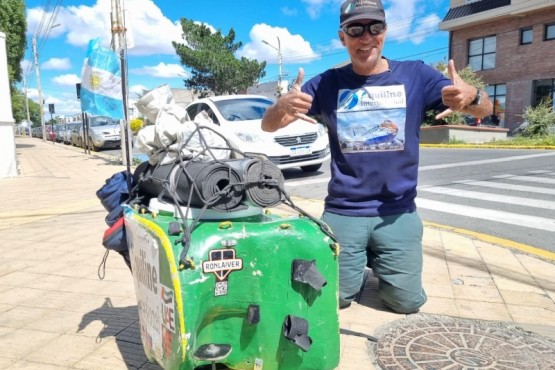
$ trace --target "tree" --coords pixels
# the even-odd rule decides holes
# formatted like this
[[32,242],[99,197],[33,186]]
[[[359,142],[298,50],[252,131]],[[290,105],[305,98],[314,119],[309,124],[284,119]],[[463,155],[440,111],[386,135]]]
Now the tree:
[[236,94],[246,91],[248,87],[252,86],[261,78],[265,76],[265,62],[260,62],[243,57],[237,60],[234,53],[242,46],[242,42],[234,43],[235,33],[232,28],[225,38],[219,30],[214,33],[205,25],[196,24],[191,20],[182,17],[181,22],[185,44],[172,42],[182,64],[192,69],[191,77],[184,80],[185,86],[191,89],[201,97],[212,95]]
[[[19,123],[27,120],[27,111],[25,103],[26,96],[18,89],[14,88],[12,91],[12,105],[13,117],[16,123]],[[33,126],[39,125],[41,121],[40,118],[40,105],[29,99],[28,101],[29,107],[29,114],[31,122],[33,122]]]
[[[464,114],[459,112],[454,112],[441,120],[435,120],[435,116],[440,112],[437,111],[427,111],[425,119],[423,123],[425,125],[465,124]],[[468,64],[466,67],[458,72],[462,80],[478,89],[484,89],[486,86],[481,77],[474,72]],[[440,62],[434,63],[431,66],[446,76],[448,76],[447,64],[441,60]]]
[[25,2],[22,0],[0,0],[0,31],[6,34],[7,61],[8,63],[8,73],[11,90],[13,91],[17,82],[22,81],[22,70],[20,64],[24,56],[26,45],[26,33],[27,25],[25,15]]

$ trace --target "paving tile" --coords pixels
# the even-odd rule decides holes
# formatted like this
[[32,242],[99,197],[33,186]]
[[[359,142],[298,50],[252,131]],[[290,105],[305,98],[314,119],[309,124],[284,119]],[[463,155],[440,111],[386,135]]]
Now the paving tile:
[[441,230],[429,227],[425,227],[423,235],[423,244],[425,247],[425,249],[432,249],[437,250],[443,252],[443,241],[441,235]]
[[551,293],[555,293],[555,279],[553,278],[555,275],[555,261],[547,261],[539,258],[524,254],[519,253],[515,253],[515,257],[520,261],[524,268],[529,274],[533,274],[534,278],[540,287]]
[[553,305],[546,307],[527,306],[521,305],[506,305],[507,310],[513,319],[515,323],[540,324],[555,325],[555,306]]
[[512,276],[505,274],[502,276],[495,274],[493,277],[495,284],[499,290],[504,290],[526,292],[541,294],[545,293],[544,289],[538,286],[536,280],[532,277],[528,275]]
[[65,367],[55,365],[40,363],[29,361],[21,360],[15,361],[8,367],[1,367],[2,363],[0,359],[0,368],[4,369],[17,370],[34,370],[38,369],[43,370],[65,370],[69,368]]
[[20,329],[11,331],[9,333],[5,333],[0,336],[0,355],[3,357],[15,359],[21,359],[39,349],[47,345],[57,338],[60,335],[53,333],[49,333],[31,330]]
[[454,298],[453,290],[449,275],[441,273],[440,274],[434,273],[424,273],[423,278],[423,285],[426,292],[428,296],[448,298]]
[[507,321],[512,321],[510,314],[503,303],[457,300],[456,298],[455,303],[457,310],[457,317],[464,318],[482,320]]
[[28,354],[24,359],[41,363],[54,365],[71,367],[99,347],[101,344],[97,343],[94,338],[76,335],[63,334],[57,336],[47,343]]
[[[101,346],[91,353],[86,356],[75,364],[74,367],[78,369],[89,370],[89,369],[104,370],[119,370],[117,369],[126,370],[132,368],[139,368],[134,366],[132,367],[126,362],[121,349],[116,342],[116,338],[111,338],[105,341]],[[143,362],[146,361],[146,356],[143,355]],[[127,350],[125,353],[129,353]]]
[[555,312],[555,302],[545,293],[516,291],[509,290],[505,290],[501,289],[500,293],[506,305],[524,306],[539,307],[543,307],[551,309]]
[[428,295],[428,300],[426,304],[420,309],[420,312],[432,314],[452,316],[457,316],[458,312],[456,307],[455,300],[451,298],[437,297]]
[[5,326],[7,327],[19,329],[39,319],[48,313],[50,311],[48,309],[33,307],[19,306],[15,306],[7,311],[0,312],[0,326]]

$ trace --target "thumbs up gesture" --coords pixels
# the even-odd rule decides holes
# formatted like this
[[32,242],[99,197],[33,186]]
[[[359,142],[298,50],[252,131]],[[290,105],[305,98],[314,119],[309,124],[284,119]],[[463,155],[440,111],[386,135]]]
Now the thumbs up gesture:
[[450,107],[435,117],[435,118],[439,120],[451,114],[455,111],[463,111],[473,101],[476,96],[477,90],[474,86],[467,84],[460,76],[456,70],[453,59],[448,61],[448,74],[453,84],[443,88],[441,92],[442,96],[443,104]]
[[299,68],[298,74],[288,93],[279,98],[278,103],[284,111],[286,115],[283,122],[289,123],[294,121],[300,119],[313,123],[317,123],[317,121],[306,115],[312,104],[312,96],[302,92],[301,89],[304,77],[304,69]]

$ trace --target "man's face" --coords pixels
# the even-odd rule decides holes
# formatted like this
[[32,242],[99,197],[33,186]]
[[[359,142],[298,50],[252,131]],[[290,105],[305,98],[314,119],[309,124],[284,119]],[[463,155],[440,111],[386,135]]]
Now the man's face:
[[373,72],[380,61],[385,39],[386,31],[386,26],[383,22],[367,19],[369,20],[358,20],[348,24],[339,31],[339,37],[343,45],[346,47],[353,65],[353,69],[357,74],[364,75],[368,75]]

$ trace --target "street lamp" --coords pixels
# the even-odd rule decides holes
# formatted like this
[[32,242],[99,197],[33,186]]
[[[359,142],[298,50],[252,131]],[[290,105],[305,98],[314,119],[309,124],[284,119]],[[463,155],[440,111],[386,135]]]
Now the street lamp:
[[278,46],[277,48],[266,41],[262,40],[263,43],[271,47],[277,51],[278,53],[278,63],[279,67],[278,82],[278,87],[277,89],[278,97],[281,96],[282,84],[282,56],[281,49],[280,40],[278,36],[277,36]]
[[[35,68],[36,71],[37,87],[39,95],[40,115],[42,131],[42,137],[43,141],[46,141],[46,131],[44,115],[44,104],[41,86],[40,77],[39,65],[38,61],[37,40],[36,42],[38,32],[33,35],[32,42],[33,51]],[[60,26],[60,24],[56,24],[46,29],[49,30],[55,27]]]

